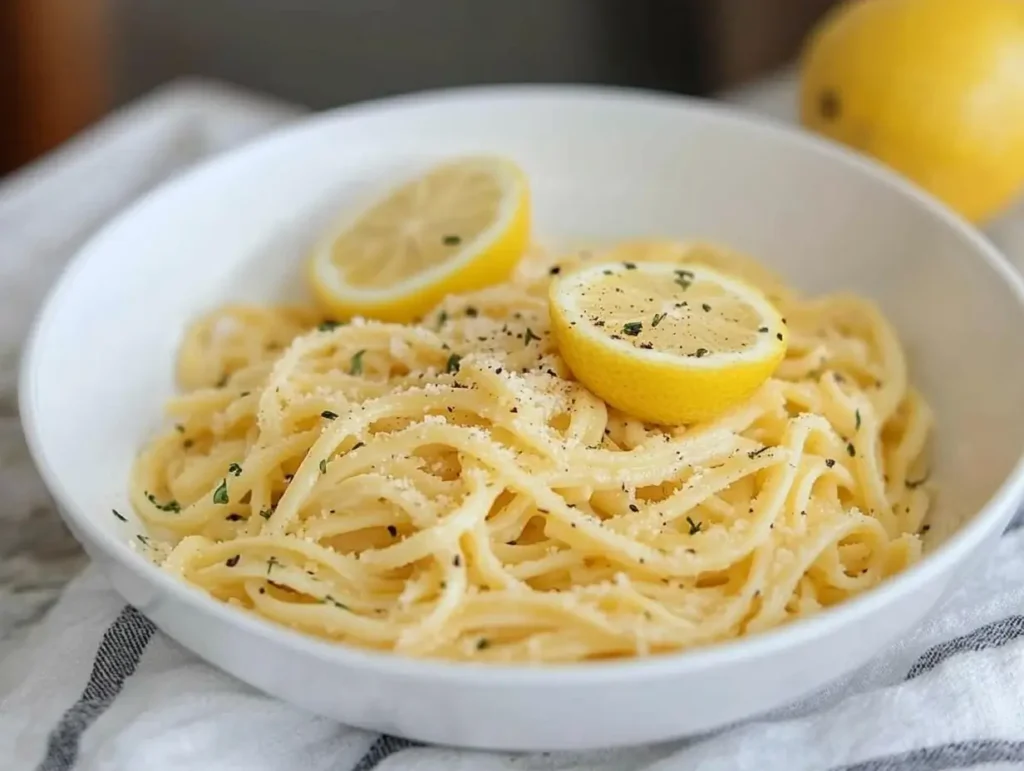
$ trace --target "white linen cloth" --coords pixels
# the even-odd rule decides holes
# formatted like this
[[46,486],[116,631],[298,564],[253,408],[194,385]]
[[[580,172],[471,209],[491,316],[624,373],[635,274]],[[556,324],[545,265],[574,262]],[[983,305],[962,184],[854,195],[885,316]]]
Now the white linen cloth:
[[[160,633],[138,612],[125,606],[94,566],[72,581],[47,617],[23,636],[0,635],[0,771],[327,771],[826,771],[940,771],[946,769],[1024,769],[1024,528],[1005,534],[994,557],[977,568],[926,623],[853,676],[800,705],[703,737],[648,748],[581,754],[503,755],[426,747],[337,725],[262,695],[197,660]],[[184,84],[154,98],[8,182],[0,192],[0,231],[0,325],[6,338],[21,337],[45,286],[78,244],[100,221],[144,190],[199,157],[237,143],[289,118],[292,111],[201,84]],[[4,460],[21,446],[14,441],[0,456],[5,506],[0,513],[20,530],[32,523],[30,502],[43,497],[27,463],[12,465]],[[988,231],[1018,265],[1024,264],[1024,209],[1017,207]],[[734,97],[771,113],[786,113],[792,84],[782,80],[767,90]],[[0,619],[33,615],[17,602],[28,595],[17,581],[5,588],[0,570]],[[0,366],[0,396],[12,393],[14,366]],[[14,365],[18,345],[0,348],[0,359]]]
[[195,658],[159,632],[138,612],[124,604],[94,566],[71,583],[54,610],[0,666],[0,767],[20,771],[297,771],[767,771],[923,771],[1024,768],[1024,528],[1010,530],[1000,541],[996,554],[965,581],[926,623],[846,681],[795,707],[704,737],[659,746],[604,752],[513,755],[428,747],[343,726],[306,713],[257,692]]

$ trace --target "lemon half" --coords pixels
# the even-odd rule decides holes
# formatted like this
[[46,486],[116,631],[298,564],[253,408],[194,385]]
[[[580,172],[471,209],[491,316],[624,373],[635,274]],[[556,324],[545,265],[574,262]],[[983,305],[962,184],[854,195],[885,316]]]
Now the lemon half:
[[343,319],[358,315],[387,321],[408,322],[426,313],[448,294],[470,291],[506,280],[528,245],[530,225],[529,189],[525,176],[516,164],[502,157],[483,156],[461,158],[446,162],[409,181],[357,216],[341,220],[315,248],[309,264],[309,279],[316,297],[333,314]]
[[627,261],[601,263],[555,279],[550,286],[550,315],[559,351],[577,380],[616,409],[649,422],[673,425],[697,422],[713,418],[747,398],[769,378],[785,354],[787,333],[784,319],[764,295],[746,283],[701,265]]

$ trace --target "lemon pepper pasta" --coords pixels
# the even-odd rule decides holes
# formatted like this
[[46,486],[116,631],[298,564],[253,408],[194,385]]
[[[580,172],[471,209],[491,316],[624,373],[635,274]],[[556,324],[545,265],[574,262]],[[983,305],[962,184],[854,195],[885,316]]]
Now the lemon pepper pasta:
[[548,662],[602,659],[680,650],[769,628],[833,605],[874,586],[917,559],[929,499],[923,458],[932,416],[921,396],[909,386],[904,354],[892,329],[872,303],[847,295],[801,298],[756,266],[719,248],[682,246],[632,257],[709,265],[758,286],[784,317],[788,349],[772,375],[753,394],[717,417],[684,427],[655,426],[615,410],[576,381],[556,345],[549,319],[549,282],[589,261],[620,259],[622,253],[528,254],[507,282],[448,298],[418,323],[331,322],[310,309],[231,306],[214,312],[188,330],[179,354],[178,375],[183,392],[167,405],[173,425],[140,453],[130,482],[131,501],[150,531],[146,549],[165,569],[221,600],[311,635],[401,654],[463,660]]

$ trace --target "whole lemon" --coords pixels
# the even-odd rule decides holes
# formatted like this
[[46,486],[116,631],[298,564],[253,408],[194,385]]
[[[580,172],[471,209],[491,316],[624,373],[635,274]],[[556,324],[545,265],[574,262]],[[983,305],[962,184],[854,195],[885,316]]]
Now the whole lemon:
[[854,0],[840,5],[827,15],[808,40],[801,64],[800,115],[803,125],[872,156],[899,171],[972,221],[986,220],[1004,208],[1024,186],[1024,0]]

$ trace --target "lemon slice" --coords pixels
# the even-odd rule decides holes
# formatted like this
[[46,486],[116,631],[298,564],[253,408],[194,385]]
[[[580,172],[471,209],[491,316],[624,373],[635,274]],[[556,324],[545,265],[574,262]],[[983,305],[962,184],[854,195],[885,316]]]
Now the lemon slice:
[[627,261],[601,263],[555,279],[550,286],[550,309],[552,324],[559,350],[577,380],[618,410],[650,422],[671,425],[692,423],[713,418],[750,396],[773,372],[786,353],[786,322],[764,295],[746,283],[701,265]]
[[443,164],[407,182],[357,216],[340,221],[316,247],[309,264],[309,277],[315,295],[330,312],[343,319],[357,315],[389,321],[408,322],[424,314],[449,294],[469,291],[506,280],[528,244],[530,224],[529,192],[525,176],[515,163],[500,157],[463,157]]

